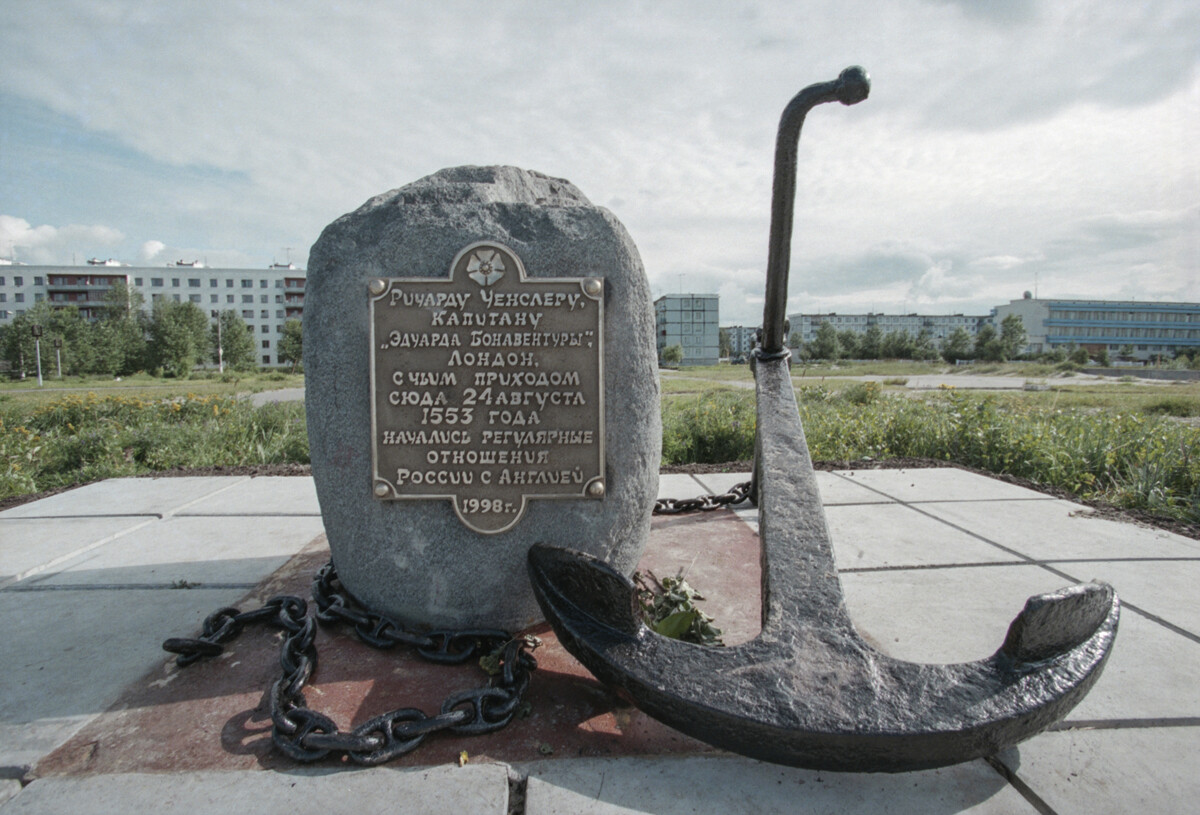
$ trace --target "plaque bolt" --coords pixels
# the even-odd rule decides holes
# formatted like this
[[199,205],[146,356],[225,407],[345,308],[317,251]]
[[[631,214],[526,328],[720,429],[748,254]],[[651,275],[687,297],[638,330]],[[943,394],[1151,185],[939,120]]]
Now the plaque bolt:
[[377,296],[381,294],[385,291],[387,284],[383,279],[378,278],[374,278],[370,280],[368,287],[370,294]]
[[[592,297],[595,297],[600,295],[602,291],[602,280],[595,278],[589,278],[584,283],[584,290],[586,294]],[[601,491],[604,489],[601,485]]]
[[385,497],[389,494],[389,489],[387,485],[383,483],[375,484],[374,490],[374,494],[378,497]]
[[590,484],[587,489],[589,496],[594,497],[602,497],[605,493],[605,485],[603,481],[597,480]]

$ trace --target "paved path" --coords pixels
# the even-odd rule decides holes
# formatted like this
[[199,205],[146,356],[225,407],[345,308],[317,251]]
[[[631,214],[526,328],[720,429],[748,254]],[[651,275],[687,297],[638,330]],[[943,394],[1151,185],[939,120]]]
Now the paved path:
[[[208,478],[124,479],[101,482],[0,513],[0,781],[0,813],[376,811],[498,813],[883,813],[1147,813],[1188,811],[1200,792],[1200,613],[1193,596],[1200,577],[1200,541],[1092,516],[1084,507],[953,468],[817,473],[849,610],[862,634],[898,658],[931,662],[973,660],[994,652],[1027,596],[1097,577],[1115,585],[1124,604],[1116,648],[1098,684],[1064,722],[991,760],[902,775],[837,774],[781,767],[715,752],[619,703],[550,644],[530,692],[531,716],[475,741],[438,735],[396,765],[366,770],[327,764],[297,769],[271,751],[262,712],[263,683],[229,688],[230,677],[256,659],[269,667],[250,642],[220,659],[180,671],[158,647],[163,638],[197,631],[205,613],[306,574],[309,560],[324,557],[322,529],[311,478]],[[657,519],[646,555],[660,573],[683,569],[734,640],[754,637],[757,600],[745,587],[756,569],[753,510]],[[378,691],[416,681],[405,663],[350,663],[333,647],[315,678],[309,703],[332,708],[340,722],[370,715],[396,702]],[[677,497],[723,490],[746,475],[663,476],[661,494]],[[462,749],[472,757],[463,768],[455,760]]]

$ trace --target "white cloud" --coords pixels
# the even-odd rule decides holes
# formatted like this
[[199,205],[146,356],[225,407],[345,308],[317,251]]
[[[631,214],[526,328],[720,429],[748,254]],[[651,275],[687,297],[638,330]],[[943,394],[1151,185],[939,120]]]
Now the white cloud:
[[121,232],[110,227],[98,225],[71,225],[60,227],[45,225],[34,227],[23,218],[0,214],[0,256],[28,264],[47,264],[66,263],[65,257],[71,254],[76,247],[83,246],[105,248],[117,245],[124,237]]
[[[778,3],[436,3],[350,4],[335,10],[317,1],[187,4],[89,3],[70,4],[49,22],[36,4],[15,4],[0,35],[6,61],[0,89],[75,119],[79,129],[57,135],[86,154],[100,139],[124,161],[180,169],[208,183],[177,189],[178,177],[74,195],[72,214],[50,221],[108,222],[133,237],[121,251],[148,264],[185,258],[263,266],[290,244],[299,264],[325,224],[374,195],[452,164],[509,163],[568,178],[624,222],[638,244],[655,292],[677,291],[681,274],[689,287],[722,294],[722,317],[757,322],[765,276],[774,131],[782,107],[801,87],[861,62],[874,77],[872,97],[856,107],[827,106],[809,116],[801,146],[789,310],[939,307],[985,310],[1040,282],[1041,293],[1124,289],[1132,269],[1154,292],[1195,292],[1196,217],[1138,224],[1137,213],[1187,211],[1200,184],[1200,159],[1193,145],[1200,108],[1200,76],[1194,43],[1200,12],[1191,0],[1138,5],[1087,0],[891,3],[855,0]],[[10,212],[52,212],[66,201],[34,199],[38,206]],[[72,175],[40,154],[36,166]]]
[[166,246],[163,242],[156,240],[150,240],[143,243],[139,253],[138,258],[140,262],[147,263],[161,255]]

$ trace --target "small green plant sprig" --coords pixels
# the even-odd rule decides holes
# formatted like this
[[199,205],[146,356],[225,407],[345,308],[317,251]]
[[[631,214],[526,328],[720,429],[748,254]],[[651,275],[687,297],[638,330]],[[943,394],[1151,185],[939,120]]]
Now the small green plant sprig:
[[694,601],[705,599],[683,579],[682,573],[660,580],[649,570],[636,572],[633,577],[637,599],[646,625],[659,634],[671,638],[708,646],[723,646],[720,629],[713,625],[713,619],[698,608]]

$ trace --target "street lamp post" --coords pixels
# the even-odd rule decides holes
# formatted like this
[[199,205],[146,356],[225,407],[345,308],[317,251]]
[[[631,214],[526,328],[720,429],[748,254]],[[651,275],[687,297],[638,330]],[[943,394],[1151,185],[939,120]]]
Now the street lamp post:
[[61,351],[63,344],[62,338],[54,338],[53,343],[56,350],[56,358],[58,379],[62,380],[61,355]]
[[40,338],[43,333],[42,325],[36,324],[31,325],[31,333],[35,340],[35,352],[37,368],[38,383],[39,387],[43,387],[43,379],[40,352]]

